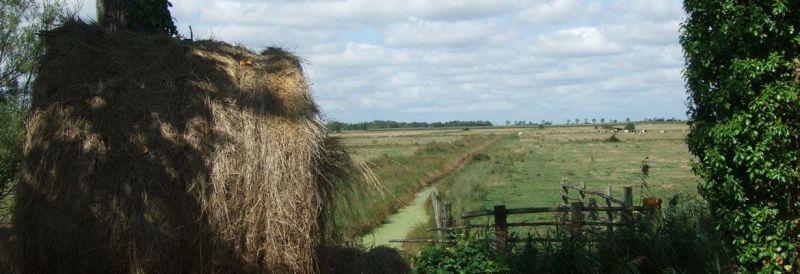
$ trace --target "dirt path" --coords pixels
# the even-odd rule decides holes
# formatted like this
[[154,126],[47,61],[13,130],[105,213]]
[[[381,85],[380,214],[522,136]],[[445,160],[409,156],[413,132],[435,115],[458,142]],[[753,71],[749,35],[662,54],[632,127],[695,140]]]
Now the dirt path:
[[478,153],[499,140],[503,136],[498,136],[476,147],[470,151],[462,155],[438,171],[428,175],[420,181],[420,184],[425,186],[417,192],[413,201],[409,204],[401,208],[395,213],[389,217],[383,225],[375,229],[370,233],[362,237],[362,243],[367,246],[373,246],[384,245],[400,249],[401,243],[391,243],[390,240],[402,239],[418,224],[427,222],[429,216],[425,204],[437,183],[446,177],[464,166],[474,154]]

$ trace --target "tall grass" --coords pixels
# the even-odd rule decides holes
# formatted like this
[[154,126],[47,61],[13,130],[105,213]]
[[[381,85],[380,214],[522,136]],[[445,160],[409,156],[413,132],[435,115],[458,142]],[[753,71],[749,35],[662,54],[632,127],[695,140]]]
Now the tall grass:
[[[386,155],[370,160],[368,163],[383,189],[377,189],[364,182],[354,182],[350,184],[352,188],[341,192],[334,202],[336,210],[332,220],[333,224],[328,230],[329,236],[335,241],[348,241],[353,240],[382,224],[389,216],[414,198],[414,194],[429,183],[425,180],[437,172],[448,167],[454,160],[470,151],[475,147],[495,137],[490,135],[466,136],[453,142],[431,142],[424,145],[409,155]],[[366,180],[361,177],[355,180]]]
[[[595,233],[586,229],[581,237],[573,237],[562,231],[556,231],[544,236],[561,240],[559,244],[551,243],[518,243],[510,245],[509,250],[502,252],[496,252],[490,256],[485,255],[487,242],[491,241],[491,233],[478,233],[488,237],[480,238],[459,236],[458,242],[467,241],[475,244],[437,245],[430,245],[423,248],[412,260],[417,263],[413,267],[418,270],[435,268],[437,263],[442,267],[452,267],[453,262],[462,262],[475,260],[474,255],[485,261],[489,258],[499,264],[507,265],[512,273],[732,273],[736,269],[729,254],[722,246],[705,202],[692,195],[681,194],[672,198],[659,217],[649,217],[641,214],[635,218],[631,227],[616,230],[612,233]],[[476,246],[483,247],[478,255],[474,250]],[[458,250],[462,248],[472,248],[473,250]]]

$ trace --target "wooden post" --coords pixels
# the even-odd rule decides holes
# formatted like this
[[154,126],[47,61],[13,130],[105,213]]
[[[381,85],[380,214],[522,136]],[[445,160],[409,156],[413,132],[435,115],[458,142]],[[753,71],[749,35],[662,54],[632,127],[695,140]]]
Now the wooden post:
[[585,196],[586,184],[583,182],[581,182],[580,185],[579,196],[579,200],[581,203],[585,203]]
[[470,234],[470,231],[471,219],[464,219],[464,227],[465,225],[464,234],[465,238],[469,238]]
[[[609,226],[608,224],[607,228],[606,228],[609,235],[610,236],[613,232],[613,225],[610,224],[613,223],[614,219],[613,212],[611,211],[606,211],[607,213]],[[612,195],[611,190],[611,186],[609,185],[608,184],[607,188],[605,200],[606,202],[606,206],[610,208],[611,206],[612,208],[612,203],[611,199]]]
[[[569,205],[569,191],[567,187],[565,179],[561,179],[563,180],[560,183],[561,189],[562,207],[568,207]],[[568,212],[564,212],[561,216],[561,222],[563,223],[567,221]]]
[[440,197],[438,191],[434,190],[431,195],[435,223],[437,228],[437,234],[439,239],[443,239],[444,237],[444,232],[445,231],[441,230],[444,226],[444,225],[442,221],[441,210]]
[[570,233],[573,238],[577,238],[582,235],[582,231],[583,215],[582,211],[583,207],[583,203],[579,202],[571,203],[571,226]]
[[633,194],[633,192],[632,187],[624,187],[624,206],[625,208],[623,216],[623,221],[627,223],[629,223],[632,219]]
[[[452,204],[448,201],[447,200],[444,204],[444,217],[443,219],[444,223],[444,227],[451,228],[453,227],[452,206]],[[447,236],[447,239],[451,239],[453,235],[452,231],[449,231],[445,232]]]
[[494,207],[495,229],[495,242],[497,251],[503,253],[506,251],[508,239],[507,230],[507,214],[505,205],[497,205]]

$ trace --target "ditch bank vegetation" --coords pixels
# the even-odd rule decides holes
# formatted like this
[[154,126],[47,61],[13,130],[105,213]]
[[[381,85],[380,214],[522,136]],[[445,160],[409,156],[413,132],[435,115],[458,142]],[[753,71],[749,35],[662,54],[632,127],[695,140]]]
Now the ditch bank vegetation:
[[441,180],[461,167],[476,153],[504,137],[491,134],[489,135],[469,135],[451,142],[432,142],[423,146],[410,155],[382,156],[372,160],[368,164],[373,171],[375,176],[380,182],[381,188],[369,187],[368,183],[350,183],[353,188],[338,196],[334,202],[334,207],[345,209],[336,212],[329,231],[331,238],[343,242],[358,242],[361,236],[382,225],[393,214],[403,207],[410,204],[414,199],[416,194],[424,188]]

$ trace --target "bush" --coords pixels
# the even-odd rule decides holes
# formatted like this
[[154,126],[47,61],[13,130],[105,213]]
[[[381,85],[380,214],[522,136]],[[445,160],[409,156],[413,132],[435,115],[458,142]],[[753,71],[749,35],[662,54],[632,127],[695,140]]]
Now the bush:
[[486,161],[491,160],[491,157],[485,154],[479,153],[480,154],[475,154],[472,156],[472,160],[475,161]]
[[495,252],[494,247],[490,239],[483,239],[476,237],[459,239],[453,246],[447,247],[440,245],[430,245],[423,248],[417,255],[412,258],[414,273],[505,273],[511,270],[503,259]]
[[735,252],[742,273],[800,272],[800,199],[800,158],[797,152],[800,145],[800,88],[797,82],[800,77],[798,68],[800,53],[800,1],[771,0],[763,1],[701,0],[687,0],[683,4],[688,16],[682,26],[681,41],[687,61],[684,73],[690,98],[689,109],[691,131],[687,138],[689,149],[699,160],[694,170],[702,177],[701,193],[710,204],[726,242]]
[[634,124],[632,123],[627,123],[624,127],[625,130],[633,131],[637,129],[636,128]]
[[[665,209],[652,218],[645,214],[635,216],[631,227],[618,227],[610,234],[602,228],[595,227],[587,228],[580,237],[572,237],[567,231],[557,229],[544,235],[527,235],[537,244],[511,244],[505,255],[497,254],[490,239],[462,238],[453,247],[427,246],[413,259],[415,273],[491,273],[501,271],[512,273],[725,273],[734,272],[735,265],[723,247],[719,233],[714,229],[715,223],[705,202],[692,195],[680,194],[670,199]],[[562,243],[557,245],[550,242],[536,242],[537,238],[557,239]],[[515,235],[511,238],[522,238]]]
[[0,194],[5,194],[8,186],[13,184],[21,157],[21,136],[23,129],[26,110],[13,100],[0,102]]

